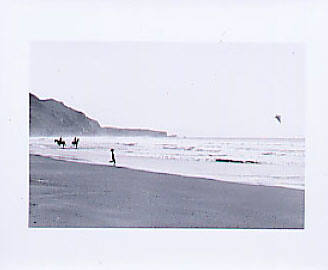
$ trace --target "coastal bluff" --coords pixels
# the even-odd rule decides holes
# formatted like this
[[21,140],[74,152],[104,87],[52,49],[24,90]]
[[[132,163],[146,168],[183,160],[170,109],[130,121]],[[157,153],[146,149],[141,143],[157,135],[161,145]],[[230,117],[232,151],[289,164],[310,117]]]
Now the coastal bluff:
[[52,99],[41,100],[36,95],[29,93],[29,136],[63,136],[67,135],[82,136],[141,136],[164,137],[168,136],[166,131],[159,131],[144,129],[118,128],[114,127],[103,127],[95,120],[88,117],[83,113],[67,106],[63,102]]

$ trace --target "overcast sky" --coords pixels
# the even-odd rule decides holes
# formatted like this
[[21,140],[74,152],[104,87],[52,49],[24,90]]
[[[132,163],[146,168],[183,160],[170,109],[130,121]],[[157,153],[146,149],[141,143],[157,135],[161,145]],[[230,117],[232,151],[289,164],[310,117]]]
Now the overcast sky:
[[[303,137],[305,130],[305,109],[304,92],[305,88],[304,59],[304,48],[298,44],[258,43],[226,43],[219,40],[215,43],[141,42],[110,42],[106,43],[88,42],[44,42],[32,43],[31,50],[30,91],[41,98],[54,98],[73,108],[84,112],[88,116],[99,121],[102,126],[135,127],[165,130],[172,134],[192,136],[233,137]],[[274,117],[277,113],[282,115],[282,124],[278,123]]]

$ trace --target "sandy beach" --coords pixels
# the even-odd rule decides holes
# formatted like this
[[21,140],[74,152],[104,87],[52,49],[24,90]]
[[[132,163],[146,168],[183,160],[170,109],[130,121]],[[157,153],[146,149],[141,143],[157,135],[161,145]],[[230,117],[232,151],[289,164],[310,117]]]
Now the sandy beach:
[[258,186],[230,183],[221,181],[149,172],[124,168],[64,161],[34,155],[30,155],[30,191],[29,214],[29,227],[76,228],[240,228],[304,228],[304,191],[278,187]]

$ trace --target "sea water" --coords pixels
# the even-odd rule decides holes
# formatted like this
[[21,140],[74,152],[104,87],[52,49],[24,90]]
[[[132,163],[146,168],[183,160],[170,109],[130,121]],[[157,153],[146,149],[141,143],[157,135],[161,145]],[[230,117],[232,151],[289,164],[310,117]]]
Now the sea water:
[[[278,186],[299,189],[304,189],[305,179],[305,139],[269,139],[247,138],[196,138],[174,137],[81,137],[77,150],[71,144],[73,138],[69,137],[63,138],[66,142],[65,149],[60,148],[54,141],[55,137],[30,137],[30,154],[37,154],[63,160],[107,165],[112,166],[110,149],[115,149],[115,156],[118,167],[125,167],[163,173],[168,173],[241,183],[255,185]],[[237,161],[253,161],[258,163],[247,163],[217,162],[216,159],[227,159]]]

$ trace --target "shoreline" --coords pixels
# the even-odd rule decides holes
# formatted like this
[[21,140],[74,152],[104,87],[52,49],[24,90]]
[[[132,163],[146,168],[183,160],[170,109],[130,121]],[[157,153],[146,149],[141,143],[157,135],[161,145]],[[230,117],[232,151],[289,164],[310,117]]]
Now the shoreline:
[[[185,173],[162,172],[155,169],[154,170],[150,169],[143,169],[135,168],[127,166],[118,166],[116,167],[144,172],[160,174],[172,175],[186,177],[201,179],[205,180],[218,181],[226,183],[230,183],[237,184],[254,186],[273,187],[287,188],[288,189],[304,191],[305,187],[304,186],[290,185],[268,185],[245,182],[234,181],[224,180],[209,176],[197,175]],[[100,163],[102,162],[96,163],[91,161],[80,159],[67,159],[59,157],[51,156],[52,155],[33,154],[29,154],[33,156],[38,156],[48,158],[54,160],[70,162],[100,166],[110,166],[106,163]]]
[[92,228],[247,228],[278,228],[299,229],[304,228],[304,191],[290,188],[247,184],[162,173],[157,173],[128,168],[61,160],[50,157],[30,154],[30,188],[29,227]]

